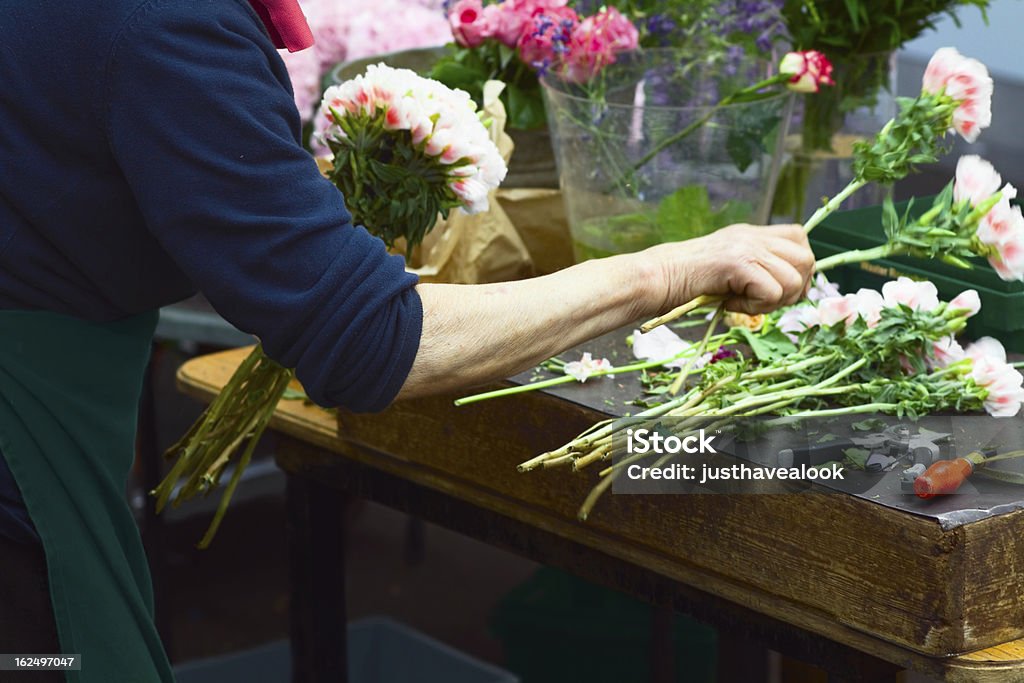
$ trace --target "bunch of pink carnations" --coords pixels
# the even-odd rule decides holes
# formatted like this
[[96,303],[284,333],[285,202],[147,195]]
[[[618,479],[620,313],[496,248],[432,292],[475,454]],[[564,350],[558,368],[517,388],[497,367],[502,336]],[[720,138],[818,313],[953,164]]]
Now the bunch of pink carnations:
[[369,66],[365,74],[326,90],[314,122],[314,137],[332,151],[334,169],[330,177],[343,192],[350,210],[359,222],[390,245],[400,237],[405,238],[407,256],[436,222],[438,214],[446,216],[451,209],[460,208],[471,214],[488,209],[488,194],[504,179],[507,168],[468,94],[404,69],[396,69],[380,64]]
[[576,82],[589,80],[605,66],[615,62],[617,54],[637,48],[639,33],[635,26],[614,7],[603,7],[595,14],[582,18],[563,0],[514,0],[484,5],[482,0],[458,0],[450,9],[448,17],[456,44],[466,48],[477,48],[490,39],[516,51],[520,60],[541,74],[555,71]]

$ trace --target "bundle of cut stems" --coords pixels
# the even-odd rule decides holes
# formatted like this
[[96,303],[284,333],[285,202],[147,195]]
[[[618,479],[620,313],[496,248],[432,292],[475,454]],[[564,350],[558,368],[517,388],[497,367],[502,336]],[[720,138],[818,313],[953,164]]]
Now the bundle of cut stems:
[[[600,496],[624,468],[648,455],[637,455],[623,459],[624,448],[615,443],[616,436],[639,420],[648,421],[657,418],[675,418],[680,420],[672,429],[685,431],[699,424],[706,430],[720,428],[730,418],[789,412],[786,418],[843,415],[896,410],[896,404],[873,403],[826,409],[820,407],[822,400],[863,389],[862,383],[842,383],[868,362],[864,358],[844,365],[842,354],[797,359],[740,374],[723,377],[705,387],[697,386],[667,402],[625,419],[596,425],[560,448],[540,455],[517,466],[520,472],[569,464],[574,470],[616,458],[616,463],[599,472],[603,478],[579,510],[579,519],[585,520]],[[812,404],[812,409],[800,410],[801,404]]]
[[267,357],[258,345],[237,369],[228,383],[184,436],[164,453],[167,459],[177,458],[169,473],[151,494],[157,496],[156,509],[159,514],[169,501],[176,506],[200,494],[207,495],[218,486],[233,453],[244,445],[244,450],[239,458],[210,525],[198,547],[205,548],[212,542],[243,472],[250,462],[256,445],[267,426],[276,406],[294,374]]

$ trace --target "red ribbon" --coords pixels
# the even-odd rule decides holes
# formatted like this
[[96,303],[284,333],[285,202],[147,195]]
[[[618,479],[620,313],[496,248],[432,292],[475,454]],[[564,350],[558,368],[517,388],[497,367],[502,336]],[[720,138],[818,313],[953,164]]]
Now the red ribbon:
[[314,42],[312,33],[297,0],[249,0],[251,4],[264,23],[272,40],[277,48],[286,48],[291,52],[295,52],[311,47]]

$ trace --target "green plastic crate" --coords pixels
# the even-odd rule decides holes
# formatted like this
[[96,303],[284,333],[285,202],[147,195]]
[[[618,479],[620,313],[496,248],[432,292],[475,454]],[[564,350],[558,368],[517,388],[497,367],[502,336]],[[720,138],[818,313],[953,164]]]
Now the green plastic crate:
[[[978,290],[982,305],[981,313],[970,320],[964,334],[971,339],[989,335],[998,339],[1011,351],[1024,352],[1024,282],[1003,282],[984,259],[973,258],[974,269],[962,269],[941,262],[904,257],[896,257],[842,266],[828,271],[827,276],[845,292],[853,292],[862,287],[879,289],[884,282],[903,275],[917,280],[928,278],[937,286],[941,300],[949,300],[966,289]],[[819,259],[843,252],[874,247],[885,242],[881,218],[881,206],[835,213],[820,224],[811,234],[811,246]],[[932,197],[915,200],[910,214],[919,215],[930,208]],[[904,202],[895,205],[901,215],[909,203]]]

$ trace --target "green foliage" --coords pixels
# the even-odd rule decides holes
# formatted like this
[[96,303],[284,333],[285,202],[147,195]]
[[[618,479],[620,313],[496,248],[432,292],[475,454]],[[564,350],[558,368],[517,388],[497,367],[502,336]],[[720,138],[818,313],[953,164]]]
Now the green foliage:
[[854,146],[854,172],[856,177],[869,182],[891,184],[907,175],[919,164],[934,163],[947,151],[949,143],[944,140],[950,126],[955,103],[944,96],[923,94],[916,98],[898,98],[900,110],[890,126],[878,134],[874,139],[856,142]]
[[453,44],[447,45],[447,54],[434,64],[428,76],[452,88],[460,89],[469,93],[479,107],[483,106],[483,86],[487,80],[501,80],[507,84],[500,97],[508,115],[507,127],[511,129],[528,130],[544,128],[547,124],[541,91],[537,76],[533,69],[521,62],[514,50],[494,40],[488,40],[476,48],[466,48]]
[[709,233],[721,227],[750,219],[753,208],[748,202],[736,201],[728,201],[716,210],[712,209],[707,187],[699,185],[683,186],[672,194],[665,197],[659,204],[654,221],[658,227],[664,241],[680,241]]
[[735,327],[730,330],[731,335],[738,341],[750,347],[758,361],[765,363],[779,361],[789,357],[797,351],[797,347],[779,328],[774,328],[762,333],[753,331],[744,327]]
[[768,144],[782,119],[779,112],[767,107],[744,107],[730,128],[726,141],[726,150],[740,172],[744,172],[760,155],[769,153]]
[[379,121],[368,116],[345,117],[335,112],[335,118],[347,137],[330,139],[329,146],[334,155],[333,164],[329,177],[345,196],[347,206],[357,221],[371,233],[378,236],[391,248],[400,237],[406,240],[406,257],[410,257],[413,249],[436,223],[438,215],[447,217],[451,209],[461,204],[447,183],[447,173],[461,162],[448,167],[421,154],[412,143],[409,131],[385,131]]
[[806,149],[831,149],[831,136],[841,124],[844,113],[861,106],[874,106],[877,102],[877,93],[883,88],[888,89],[888,55],[927,30],[935,28],[935,22],[945,14],[958,23],[957,13],[965,7],[977,7],[984,15],[990,0],[817,0],[785,0],[782,11],[795,49],[816,49],[825,53],[834,64],[836,85],[805,99],[804,145]]

